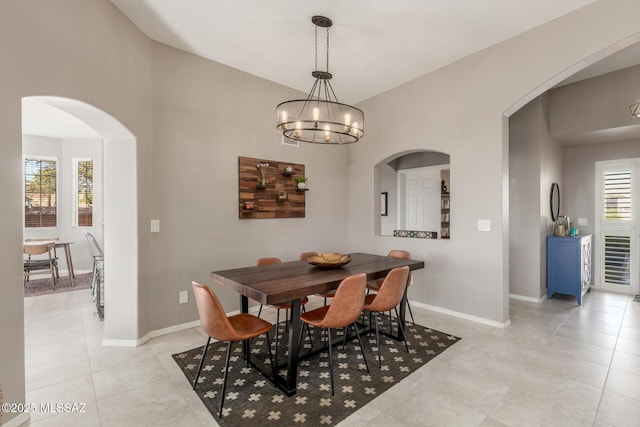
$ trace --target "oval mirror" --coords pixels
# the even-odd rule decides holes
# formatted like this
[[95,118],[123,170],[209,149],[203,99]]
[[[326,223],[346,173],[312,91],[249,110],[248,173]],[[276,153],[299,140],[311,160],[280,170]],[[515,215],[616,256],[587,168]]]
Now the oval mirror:
[[550,198],[550,208],[552,221],[556,221],[559,215],[560,207],[560,194],[559,187],[557,183],[553,183],[551,187]]

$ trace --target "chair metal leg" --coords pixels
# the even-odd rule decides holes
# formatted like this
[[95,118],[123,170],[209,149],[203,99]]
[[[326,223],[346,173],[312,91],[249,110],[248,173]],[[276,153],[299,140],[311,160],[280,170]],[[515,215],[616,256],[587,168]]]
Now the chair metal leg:
[[225,399],[226,387],[227,377],[230,358],[231,348],[233,342],[229,340],[227,350],[225,366],[225,371],[224,375],[222,392],[221,397],[219,412],[219,418],[221,418],[222,414],[224,399]]
[[268,352],[271,366],[272,368],[272,378],[275,379],[275,371],[276,367],[274,362],[273,355],[271,348],[271,343],[269,333],[269,331],[266,331],[266,335]]
[[408,345],[406,340],[406,336],[404,332],[404,329],[402,325],[400,317],[396,307],[395,312],[396,310],[396,316],[398,323],[399,332],[400,332],[403,338],[403,339],[407,353],[409,352]]
[[334,389],[333,367],[332,365],[332,350],[331,333],[329,329],[327,328],[328,343],[329,347],[328,348],[329,356],[330,376],[331,386],[332,396],[335,396]]
[[193,387],[194,391],[196,389],[197,381],[204,363],[205,357],[210,343],[211,337],[208,337],[206,344],[205,344],[201,360],[193,383]]
[[380,343],[379,332],[378,317],[378,313],[374,312],[375,323],[376,329],[376,333],[377,351],[378,355],[379,367],[381,367],[381,351],[380,347],[381,347]]
[[260,317],[263,306],[263,304],[260,304],[260,305],[257,317]]
[[408,298],[407,300],[407,306],[411,319],[413,325],[415,325],[415,322],[411,307]]
[[279,336],[279,325],[280,311],[278,308],[277,312],[277,316],[275,332],[275,356],[276,364],[278,360],[278,356]]
[[311,347],[312,348],[313,348],[313,344],[312,337],[310,333],[310,328],[309,324],[306,324],[305,322],[306,328],[307,326],[307,331]]
[[369,371],[368,364],[363,349],[363,345],[361,341],[359,332],[355,323],[355,321],[352,325],[356,333],[357,338],[358,340],[358,344],[360,348],[367,371],[368,373]]

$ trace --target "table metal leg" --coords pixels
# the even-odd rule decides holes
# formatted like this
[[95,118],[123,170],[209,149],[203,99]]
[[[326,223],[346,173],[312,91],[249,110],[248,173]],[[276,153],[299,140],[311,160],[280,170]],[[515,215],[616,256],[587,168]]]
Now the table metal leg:
[[287,369],[287,376],[283,391],[290,396],[296,393],[299,344],[299,338],[301,331],[300,309],[301,305],[301,299],[292,300],[291,311],[291,324],[289,330]]
[[405,321],[406,317],[407,297],[407,292],[408,286],[405,286],[403,297],[400,304],[399,315],[398,323],[402,326],[398,328],[398,340],[405,341],[405,335],[404,331],[406,327],[406,323]]
[[[241,313],[247,313],[249,312],[249,308],[248,297],[241,295],[240,300],[241,309]],[[243,352],[243,356],[245,360],[249,360],[250,354],[250,344],[248,340],[244,340],[242,343]]]

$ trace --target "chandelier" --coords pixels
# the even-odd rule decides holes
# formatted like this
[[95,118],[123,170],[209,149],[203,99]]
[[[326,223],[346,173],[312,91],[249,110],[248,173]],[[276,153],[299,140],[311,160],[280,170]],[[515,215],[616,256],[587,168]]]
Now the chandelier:
[[[364,114],[362,110],[339,102],[331,85],[332,75],[329,71],[329,29],[332,25],[331,19],[321,16],[313,16],[311,20],[315,27],[315,69],[312,73],[315,81],[306,99],[291,100],[280,103],[276,108],[276,127],[286,138],[296,141],[325,144],[347,144],[356,142],[364,135]],[[326,71],[318,71],[318,27],[326,28]]]
[[640,101],[638,101],[630,106],[630,111],[633,117],[640,118]]

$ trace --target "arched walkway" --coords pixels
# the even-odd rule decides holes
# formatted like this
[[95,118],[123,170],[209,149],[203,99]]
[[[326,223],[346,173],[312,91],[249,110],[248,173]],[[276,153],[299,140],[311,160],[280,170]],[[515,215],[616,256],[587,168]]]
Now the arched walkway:
[[136,138],[122,123],[104,111],[86,103],[68,98],[44,96],[31,96],[22,99],[55,108],[76,118],[95,131],[103,141],[104,226],[105,278],[105,312],[103,345],[126,346],[136,346],[138,338],[138,250],[136,148]]

